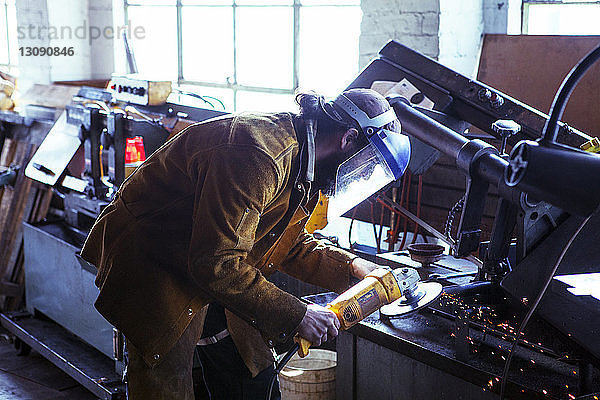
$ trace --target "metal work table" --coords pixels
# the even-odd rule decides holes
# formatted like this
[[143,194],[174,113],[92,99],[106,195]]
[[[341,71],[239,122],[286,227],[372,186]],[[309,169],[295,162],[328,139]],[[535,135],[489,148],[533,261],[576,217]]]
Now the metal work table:
[[[388,321],[381,320],[378,311],[337,337],[338,364],[337,371],[337,399],[498,399],[502,369],[511,344],[508,324],[498,327],[501,318],[492,324],[482,323],[468,311],[474,307],[490,312],[489,306],[476,306],[498,294],[492,288],[478,287],[473,292],[460,296],[443,294],[437,304],[405,318]],[[555,334],[539,320],[532,324],[533,335],[525,337],[527,347],[519,347],[514,356],[506,394],[509,399],[532,399],[536,398],[575,399],[581,385],[580,368],[569,353],[557,354],[540,344]],[[334,292],[304,297],[309,302],[325,305],[335,297]],[[502,309],[499,314],[514,313],[511,309]],[[598,377],[588,376],[584,378],[599,382]],[[532,342],[534,334],[536,342]]]
[[34,318],[31,314],[20,312],[11,312],[0,315],[0,324],[16,336],[20,342],[21,354],[27,354],[30,349],[34,349],[82,385],[100,399],[109,400],[121,400],[126,398],[125,387],[121,380],[121,376],[115,372],[114,362],[98,351],[92,348],[66,329],[46,318]]

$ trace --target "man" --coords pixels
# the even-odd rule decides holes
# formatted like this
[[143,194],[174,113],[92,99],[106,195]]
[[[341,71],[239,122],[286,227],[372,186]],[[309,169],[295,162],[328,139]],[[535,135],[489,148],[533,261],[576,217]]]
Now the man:
[[[299,95],[300,114],[285,113],[229,115],[191,126],[157,150],[120,188],[113,201],[98,218],[82,250],[82,257],[99,268],[96,283],[101,290],[95,305],[102,315],[125,334],[128,354],[128,394],[130,399],[193,399],[191,368],[197,343],[205,381],[212,399],[263,399],[273,372],[272,346],[289,342],[295,333],[317,345],[338,335],[339,322],[334,314],[325,308],[306,304],[265,280],[273,271],[280,270],[305,281],[339,292],[349,288],[351,276],[361,279],[377,266],[337,248],[324,245],[305,232],[304,226],[316,202],[318,189],[331,192],[340,165],[352,160],[375,140],[386,155],[385,168],[393,164],[394,173],[386,182],[401,175],[408,161],[408,144],[405,136],[399,133],[399,124],[385,99],[372,90],[356,89],[346,92],[334,102],[325,103],[319,95],[307,93]],[[349,170],[370,174],[379,166],[361,163]],[[381,142],[399,139],[400,147],[390,153]],[[373,136],[373,127],[365,128],[371,122],[380,130]]]

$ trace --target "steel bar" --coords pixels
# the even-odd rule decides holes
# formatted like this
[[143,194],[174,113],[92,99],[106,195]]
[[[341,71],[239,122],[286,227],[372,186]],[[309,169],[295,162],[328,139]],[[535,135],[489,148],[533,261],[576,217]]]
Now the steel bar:
[[435,237],[441,240],[445,243],[451,246],[454,246],[455,242],[452,238],[447,237],[442,233],[438,231],[433,227],[426,222],[415,215],[403,207],[399,204],[388,197],[384,195],[378,196],[378,200],[384,204],[392,208],[397,212],[402,214],[426,230]]
[[[435,237],[441,240],[445,243],[449,245],[453,248],[455,245],[455,241],[437,230],[426,222],[415,215],[388,197],[379,195],[378,199],[380,202],[392,208],[396,211],[404,215],[423,228]],[[474,263],[480,267],[482,266],[482,261],[472,255],[463,258]]]

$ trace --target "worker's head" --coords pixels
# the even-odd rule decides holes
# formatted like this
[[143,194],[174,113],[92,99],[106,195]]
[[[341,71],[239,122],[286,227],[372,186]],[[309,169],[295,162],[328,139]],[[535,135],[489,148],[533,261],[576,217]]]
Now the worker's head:
[[[334,198],[330,199],[330,211],[343,213],[358,203],[350,204],[357,200],[361,201],[393,180],[399,178],[407,167],[410,150],[408,138],[400,133],[400,124],[386,99],[371,89],[352,89],[345,92],[332,101],[325,102],[322,96],[312,93],[302,93],[297,96],[297,101],[300,106],[301,114],[316,121],[316,153],[315,186],[327,194],[340,200],[341,192],[347,192],[340,205]],[[335,210],[339,206],[346,210]],[[350,186],[354,189],[348,192]]]

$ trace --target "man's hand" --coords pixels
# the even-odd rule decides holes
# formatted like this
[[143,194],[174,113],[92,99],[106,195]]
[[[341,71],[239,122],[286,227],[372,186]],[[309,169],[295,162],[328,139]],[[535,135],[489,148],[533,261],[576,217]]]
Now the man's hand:
[[380,267],[379,265],[361,258],[354,258],[351,264],[351,272],[353,276],[359,279],[363,279],[367,274]]
[[309,341],[313,346],[317,346],[338,335],[338,331],[340,327],[340,323],[335,314],[331,311],[321,306],[310,304],[308,307],[303,319],[300,324],[297,332],[300,337]]

